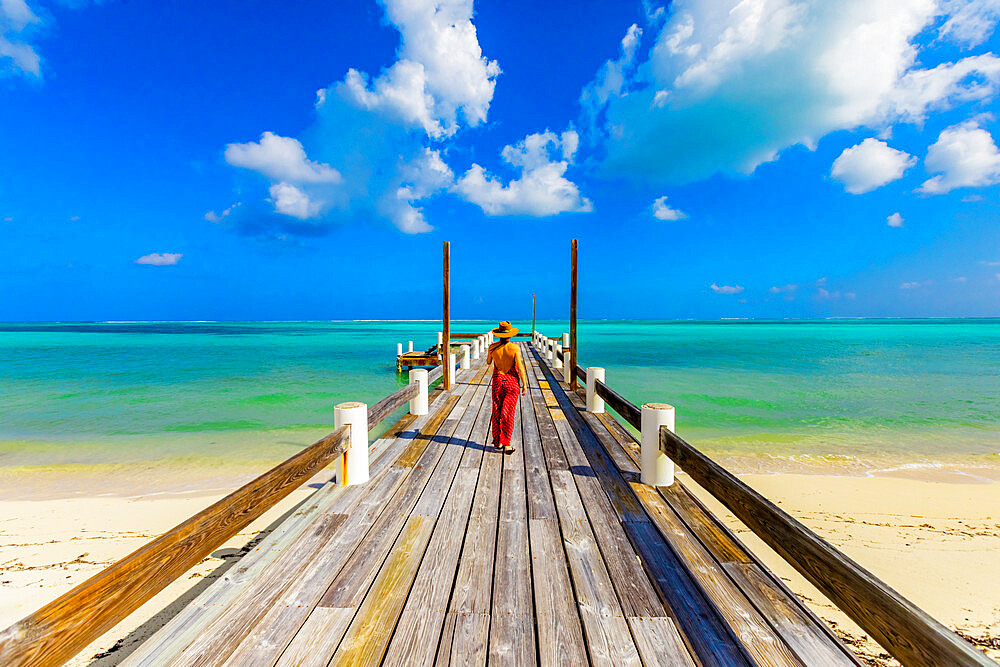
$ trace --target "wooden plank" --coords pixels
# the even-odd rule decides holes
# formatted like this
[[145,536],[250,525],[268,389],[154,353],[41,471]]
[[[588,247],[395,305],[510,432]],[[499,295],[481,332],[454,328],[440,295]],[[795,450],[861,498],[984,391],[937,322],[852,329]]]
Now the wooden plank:
[[691,653],[702,667],[750,666],[754,664],[744,653],[740,643],[728,626],[724,624],[692,579],[687,569],[666,545],[660,533],[651,523],[631,523],[626,526],[629,537],[643,561],[649,575],[657,585]]
[[449,612],[455,621],[448,664],[452,665],[469,667],[486,665],[488,656],[489,631],[490,619],[489,614],[466,612]]
[[583,665],[588,663],[581,624],[557,521],[531,518],[528,522],[529,527],[535,613],[538,636],[539,664],[543,667],[559,665]]
[[358,665],[376,667],[381,662],[399,614],[405,602],[433,527],[433,521],[421,516],[410,516],[389,556],[379,573],[332,660],[332,665]]
[[[223,614],[192,643],[177,660],[198,665],[202,655],[228,655],[231,663],[238,664],[244,660],[262,660],[272,655],[276,658],[290,641],[333,581],[337,582],[344,569],[351,568],[358,584],[371,582],[362,578],[369,572],[363,565],[368,563],[353,555],[361,544],[364,552],[376,558],[383,552],[370,546],[387,538],[383,532],[393,530],[387,521],[379,521],[387,504],[394,503],[398,506],[412,498],[414,482],[409,480],[411,471],[419,477],[423,475],[422,469],[392,465],[383,475],[395,481],[387,486],[379,478],[366,484],[364,500],[352,511],[344,527],[312,560],[299,577],[281,590],[277,601],[263,605],[239,605]],[[428,440],[437,432],[442,420],[448,415],[448,400],[422,427],[418,439]],[[349,607],[349,604],[327,604],[334,607]],[[376,537],[368,537],[371,530],[376,530]]]
[[550,474],[569,567],[572,576],[584,632],[592,663],[611,665],[637,665],[641,663],[607,570],[599,550],[574,482],[572,474],[568,471],[551,471]]
[[[458,470],[434,530],[386,653],[384,665],[429,665],[433,663],[447,608],[471,505],[478,477],[478,470],[465,468]],[[450,656],[450,635],[447,636],[448,650]]]
[[[520,403],[522,418],[522,445],[525,467],[528,516],[533,519],[556,519],[556,512],[551,492],[539,430],[539,426],[530,397],[522,399]],[[528,371],[529,377],[533,380],[532,371]]]
[[325,666],[341,640],[355,612],[354,608],[346,609],[339,609],[318,607],[314,609],[293,640],[281,655],[276,663],[277,667],[321,667]]
[[[292,546],[298,538],[321,513],[346,513],[355,507],[357,497],[365,490],[359,486],[343,487],[329,481],[315,493],[252,550],[156,633],[128,656],[123,665],[150,664],[174,655],[190,643],[202,629],[214,620],[248,584],[260,578],[262,572],[286,550]],[[370,468],[373,479],[385,471],[409,440],[391,434],[402,427],[403,418],[376,443],[377,447]],[[409,415],[406,424],[417,430],[443,405],[440,394],[432,399],[430,414],[417,417]]]
[[415,397],[419,390],[419,385],[414,383],[405,386],[382,399],[368,409],[368,431],[372,430],[387,417]]
[[662,450],[701,486],[711,493],[756,534],[812,583],[891,654],[904,664],[969,664],[990,665],[991,661],[983,654],[857,563],[752,489],[738,478],[668,430],[661,429],[660,445]]
[[[386,653],[385,665],[432,664],[443,625],[445,634],[441,639],[442,644],[447,644],[447,651],[438,659],[449,660],[451,653],[451,639],[454,629],[454,615],[446,615],[479,475],[479,468],[459,467],[443,501],[443,507],[413,585]],[[477,438],[480,442],[489,424],[488,384],[477,387],[476,396],[452,439],[452,444],[463,449],[475,447]],[[428,505],[432,496],[425,493],[413,512],[424,511],[429,513],[434,509]],[[431,481],[431,494],[436,493]],[[462,452],[460,459],[466,458]]]
[[654,524],[709,599],[719,614],[729,625],[742,642],[747,652],[760,664],[797,666],[803,664],[745,596],[725,574],[707,551],[656,492],[654,488],[640,483],[633,483],[633,488],[652,518]]
[[514,452],[503,456],[503,465],[494,577],[489,648],[489,664],[494,665],[532,666],[536,664],[536,653],[527,516],[524,459],[521,433],[523,425],[519,402],[511,442]]
[[649,667],[664,667],[687,666],[694,667],[696,663],[692,658],[671,619],[666,617],[628,617],[627,621],[631,629],[644,666]]
[[342,427],[114,564],[10,627],[0,635],[0,665],[56,665],[66,661],[208,555],[220,544],[235,535],[344,451],[347,428]]
[[[701,542],[736,584],[791,647],[795,648],[785,635],[786,630],[772,618],[775,608],[792,608],[796,617],[800,618],[813,640],[824,643],[827,648],[851,664],[860,664],[825,624],[755,558],[727,527],[706,509],[679,480],[669,487],[661,487],[656,490]],[[632,462],[637,463],[639,459],[638,444],[633,436],[609,415],[591,415],[584,413],[585,418],[601,417],[590,422],[608,450],[617,449]],[[779,599],[773,602],[765,601],[753,587],[749,587],[747,579],[733,576],[729,563],[757,563],[756,571],[767,578],[767,586]]]
[[776,629],[780,635],[807,666],[840,666],[857,664],[843,650],[818,631],[813,622],[799,607],[788,600],[783,590],[776,586],[770,576],[754,563],[731,562],[722,566],[734,580],[742,583],[741,587]]

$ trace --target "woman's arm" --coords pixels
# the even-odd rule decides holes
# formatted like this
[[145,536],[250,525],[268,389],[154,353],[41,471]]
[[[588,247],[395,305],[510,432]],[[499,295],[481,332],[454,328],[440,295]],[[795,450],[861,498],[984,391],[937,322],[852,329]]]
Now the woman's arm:
[[524,365],[521,353],[521,348],[519,347],[515,347],[516,357],[515,367],[521,381],[521,394],[526,396],[528,385],[526,369]]

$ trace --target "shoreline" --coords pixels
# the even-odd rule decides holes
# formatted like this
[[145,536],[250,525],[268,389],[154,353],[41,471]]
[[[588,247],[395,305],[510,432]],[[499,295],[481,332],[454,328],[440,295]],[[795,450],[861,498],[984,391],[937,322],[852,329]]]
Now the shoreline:
[[[933,616],[984,648],[994,660],[1000,658],[1000,562],[994,555],[1000,552],[1000,485],[959,483],[884,476],[869,477],[802,474],[743,474],[738,476]],[[155,492],[134,496],[78,496],[40,500],[0,500],[0,539],[0,629],[8,626],[228,493],[232,487],[216,492]],[[278,519],[311,494],[316,484],[328,478],[328,472],[307,483],[87,648],[70,665],[91,664],[93,657],[118,646],[96,664],[113,664],[133,645],[153,633],[158,626],[227,568]],[[871,665],[893,664],[849,619],[684,474],[677,475],[773,571]]]

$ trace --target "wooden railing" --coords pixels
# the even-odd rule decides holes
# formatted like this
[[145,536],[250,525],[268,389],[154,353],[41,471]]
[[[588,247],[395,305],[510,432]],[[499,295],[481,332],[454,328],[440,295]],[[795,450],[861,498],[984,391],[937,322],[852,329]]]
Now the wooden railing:
[[[0,667],[59,665],[71,658],[248,525],[343,453],[349,444],[349,426],[343,426],[237,490],[95,575],[78,586],[0,633]],[[376,403],[368,412],[368,431],[372,429],[417,394],[418,385],[414,383],[400,389]]]
[[[765,498],[738,478],[665,427],[660,427],[660,449],[699,485],[714,496],[759,537],[815,586],[886,650],[905,665],[988,665],[996,667],[986,656],[835,547]],[[595,384],[595,392],[630,425],[641,431],[641,409],[599,379]],[[573,371],[582,381],[586,382],[586,371],[578,364]]]

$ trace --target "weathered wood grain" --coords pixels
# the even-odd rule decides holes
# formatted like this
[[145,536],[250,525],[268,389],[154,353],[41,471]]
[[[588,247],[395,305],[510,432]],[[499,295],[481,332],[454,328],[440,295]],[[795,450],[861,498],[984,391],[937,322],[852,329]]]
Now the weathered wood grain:
[[240,531],[344,451],[348,429],[343,427],[292,457],[81,584],[62,596],[0,633],[0,665],[55,665],[64,662],[156,594],[177,577],[207,556],[219,545]]
[[700,485],[711,493],[756,534],[802,574],[891,654],[906,665],[963,664],[991,665],[991,660],[868,571],[762,496],[736,477],[667,429],[661,429],[660,448]]
[[324,667],[340,642],[355,612],[354,608],[340,609],[317,607],[312,612],[293,640],[281,655],[276,663],[277,667]]
[[582,628],[558,523],[554,520],[544,519],[529,519],[529,528],[536,624],[538,633],[539,663],[542,667],[561,665],[575,666],[588,663]]
[[649,667],[664,667],[687,666],[694,667],[695,663],[687,649],[672,620],[666,617],[628,617],[627,621],[631,629],[644,666]]
[[565,548],[589,653],[592,663],[610,665],[637,665],[641,663],[607,570],[599,550],[570,471],[551,471],[550,475],[564,541]]
[[731,562],[721,565],[734,581],[740,582],[741,587],[800,659],[810,667],[838,667],[857,664],[848,655],[816,628],[812,620],[796,605],[790,602],[784,593],[763,570],[754,563]]
[[416,383],[412,383],[405,386],[382,399],[368,409],[368,430],[371,431],[387,417],[401,407],[409,402],[419,392],[419,387]]

